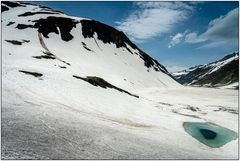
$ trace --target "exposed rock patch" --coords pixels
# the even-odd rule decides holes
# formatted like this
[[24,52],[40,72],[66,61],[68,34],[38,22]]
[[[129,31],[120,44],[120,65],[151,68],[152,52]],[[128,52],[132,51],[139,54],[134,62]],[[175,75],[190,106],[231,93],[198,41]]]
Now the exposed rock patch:
[[92,50],[88,48],[86,44],[83,42],[82,43],[83,46],[86,50],[91,51],[92,51]]
[[40,56],[33,56],[33,58],[40,59],[57,59],[55,57],[47,55],[42,55]]
[[26,6],[21,4],[17,2],[12,1],[14,2],[10,1],[3,1],[0,3],[7,5],[7,6],[12,8],[22,6],[20,7],[24,7]]
[[67,62],[62,60],[61,62],[62,62],[70,66],[71,64]]
[[60,68],[66,69],[66,66],[61,66],[59,65]]
[[43,75],[43,74],[35,72],[32,72],[20,70],[18,71],[26,74],[31,75],[35,77],[42,77]]
[[109,83],[103,79],[95,76],[89,76],[85,78],[74,75],[72,76],[75,78],[80,79],[85,81],[97,87],[100,86],[98,87],[107,88],[112,88],[121,92],[127,93],[128,94],[134,97],[139,98],[139,96],[132,94],[129,92],[115,86]]
[[24,39],[21,41],[28,43],[31,41],[29,40],[24,40]]
[[10,21],[7,25],[8,26],[9,26],[15,23],[15,22]]
[[67,41],[69,41],[73,39],[73,37],[70,32],[74,26],[75,27],[76,27],[76,23],[73,19],[62,17],[53,17],[51,16],[44,19],[35,20],[34,22],[36,22],[34,26],[35,27],[37,27],[39,32],[42,33],[42,34],[44,37],[49,38],[48,35],[48,34],[52,32],[58,34],[59,34],[58,28],[59,28],[62,40]]
[[5,40],[5,41],[13,44],[14,45],[22,45],[22,42],[21,41],[13,40]]
[[47,52],[43,52],[44,55],[37,56],[33,56],[33,58],[40,59],[56,59],[56,56],[54,54]]
[[5,6],[1,5],[1,12],[3,12],[9,10],[9,8]]
[[24,29],[29,28],[33,28],[34,26],[33,25],[19,24],[15,27],[21,30]]
[[50,7],[44,6],[40,6],[39,4],[39,8],[48,9],[52,9]]
[[30,16],[38,14],[58,14],[60,13],[50,12],[45,12],[42,11],[38,12],[26,12],[17,16],[22,17]]
[[22,41],[14,40],[5,40],[5,41],[13,44],[14,45],[22,45],[22,43],[27,43],[31,41],[29,40],[25,40],[23,39]]
[[46,55],[51,56],[55,56],[55,55],[49,52],[47,52],[41,51]]
[[[114,28],[107,25],[106,25],[94,20],[81,20],[82,28],[82,33],[85,39],[86,38],[93,38],[94,33],[96,32],[98,36],[98,39],[102,40],[105,43],[112,43],[116,44],[117,48],[122,47],[126,47],[125,41],[127,43],[129,42],[130,44],[130,40],[124,35],[124,33],[119,31]],[[135,48],[137,47],[133,44]]]

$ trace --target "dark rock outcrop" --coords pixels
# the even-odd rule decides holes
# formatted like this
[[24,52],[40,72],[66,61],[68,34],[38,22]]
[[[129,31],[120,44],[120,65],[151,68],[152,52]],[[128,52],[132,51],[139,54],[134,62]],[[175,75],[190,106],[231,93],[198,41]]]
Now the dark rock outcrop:
[[42,55],[40,56],[33,56],[33,58],[40,59],[57,59],[53,56],[46,55]]
[[29,40],[24,40],[24,39],[21,41],[28,43],[31,41]]
[[13,40],[5,40],[5,41],[13,44],[14,45],[22,45],[22,42],[21,41]]
[[91,51],[92,51],[92,50],[88,48],[86,44],[83,42],[82,43],[83,46],[86,50]]
[[89,76],[85,78],[74,75],[72,76],[75,78],[80,79],[85,81],[97,87],[98,86],[104,88],[112,88],[121,92],[127,93],[128,94],[134,97],[139,98],[139,96],[132,94],[129,92],[115,86],[109,83],[103,79],[95,76]]
[[19,7],[25,7],[25,5],[18,3],[20,2],[8,1],[2,1],[1,3],[7,6],[12,8]]
[[73,19],[62,17],[53,17],[51,16],[44,19],[35,20],[34,22],[36,22],[34,26],[35,27],[37,27],[39,32],[43,34],[44,37],[49,38],[48,35],[48,34],[52,32],[58,34],[59,34],[57,27],[59,28],[62,40],[67,41],[69,41],[73,39],[73,37],[70,33],[73,27],[76,27],[76,23]]
[[38,14],[58,14],[60,13],[50,12],[26,12],[17,16],[22,17],[30,16]]
[[8,26],[9,26],[15,23],[15,22],[10,21],[7,25]]
[[61,66],[59,65],[60,68],[66,69],[66,66]]
[[14,45],[22,45],[22,43],[27,43],[31,41],[29,40],[24,40],[20,41],[16,40],[5,40],[5,41],[13,44]]
[[28,28],[34,28],[34,26],[33,25],[19,24],[15,27],[18,28],[20,30],[22,30]]
[[42,77],[43,75],[43,74],[36,72],[32,72],[20,70],[18,71],[26,74],[31,75],[35,77]]
[[5,6],[1,5],[1,12],[3,12],[9,10],[9,8]]

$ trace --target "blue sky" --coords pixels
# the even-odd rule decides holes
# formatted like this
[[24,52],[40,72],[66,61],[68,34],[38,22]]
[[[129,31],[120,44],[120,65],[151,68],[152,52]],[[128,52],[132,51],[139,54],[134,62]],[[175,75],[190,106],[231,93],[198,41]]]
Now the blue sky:
[[156,59],[170,71],[175,71],[200,64],[205,64],[219,59],[233,51],[238,50],[238,1],[232,2],[72,2],[62,2],[52,1],[50,2],[33,2],[36,4],[44,5],[63,12],[68,15],[88,18],[97,20],[121,30],[141,49]]

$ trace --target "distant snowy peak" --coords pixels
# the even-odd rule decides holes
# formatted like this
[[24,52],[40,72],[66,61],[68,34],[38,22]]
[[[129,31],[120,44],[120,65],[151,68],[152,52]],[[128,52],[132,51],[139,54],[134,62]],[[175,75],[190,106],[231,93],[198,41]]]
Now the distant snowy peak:
[[231,84],[238,82],[239,70],[239,52],[233,52],[233,53],[226,56],[220,60],[213,62],[208,64],[195,66],[185,70],[173,73],[173,75],[177,81],[178,81],[182,84],[187,85],[206,86],[213,87],[224,86],[228,86]]

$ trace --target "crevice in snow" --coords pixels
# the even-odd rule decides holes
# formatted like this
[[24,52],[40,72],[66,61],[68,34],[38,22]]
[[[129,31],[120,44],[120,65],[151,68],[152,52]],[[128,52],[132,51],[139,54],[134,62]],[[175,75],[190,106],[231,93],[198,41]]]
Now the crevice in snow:
[[38,34],[38,35],[41,46],[47,51],[42,53],[46,54],[46,56],[42,56],[38,57],[38,58],[42,57],[40,58],[46,58],[47,55],[49,59],[50,56],[53,60],[53,58],[58,60],[64,63],[65,64],[69,65],[70,67],[71,64],[57,57],[56,55],[52,54],[52,52],[50,52],[50,51],[47,47],[43,40],[42,35],[39,31]]
[[96,37],[93,37],[96,44],[101,51],[102,51],[102,50],[98,44],[95,38]]

